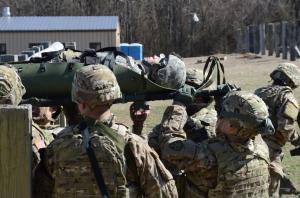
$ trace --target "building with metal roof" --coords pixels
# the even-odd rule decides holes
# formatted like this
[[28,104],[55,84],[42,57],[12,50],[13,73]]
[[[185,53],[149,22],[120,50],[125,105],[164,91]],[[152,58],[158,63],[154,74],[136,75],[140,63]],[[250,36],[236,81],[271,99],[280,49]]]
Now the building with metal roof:
[[120,29],[118,16],[22,16],[18,17],[10,16],[9,12],[5,11],[6,7],[2,13],[2,17],[0,17],[0,54],[16,54],[31,47],[39,44],[44,41],[59,41],[63,43],[76,42],[76,49],[83,50],[89,48],[98,49],[104,47],[119,47],[120,43]]

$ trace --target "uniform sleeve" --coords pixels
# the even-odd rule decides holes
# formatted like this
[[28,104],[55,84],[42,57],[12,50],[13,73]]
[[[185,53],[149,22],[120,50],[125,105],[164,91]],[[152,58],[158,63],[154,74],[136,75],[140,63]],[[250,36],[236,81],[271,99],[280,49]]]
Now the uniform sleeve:
[[167,108],[162,120],[159,142],[161,153],[162,159],[167,161],[175,165],[180,169],[186,170],[190,170],[202,168],[209,169],[215,166],[216,162],[215,158],[208,148],[207,146],[207,142],[205,141],[201,143],[196,143],[191,140],[187,140],[183,127],[186,122],[188,117],[184,106],[179,104],[173,104]]
[[35,124],[33,122],[32,127],[32,168],[33,172],[35,170],[37,166],[40,161],[40,157],[39,150],[46,147],[46,143],[45,138],[42,133],[41,129]]
[[140,138],[133,135],[129,140],[125,148],[125,153],[128,169],[126,176],[127,180],[128,178],[129,187],[131,183],[135,183],[139,186],[144,196],[153,198],[166,197],[174,198],[178,197],[175,182],[171,174],[164,166],[160,160],[156,152],[148,146],[147,142]]
[[280,142],[283,146],[286,142],[290,141],[291,142],[298,138],[298,135],[295,129],[296,122],[299,109],[298,103],[296,99],[292,93],[288,93],[283,99],[284,100],[280,103],[282,104],[279,108],[277,112],[277,121],[278,125],[276,134],[274,135],[279,136],[276,138],[282,142]]

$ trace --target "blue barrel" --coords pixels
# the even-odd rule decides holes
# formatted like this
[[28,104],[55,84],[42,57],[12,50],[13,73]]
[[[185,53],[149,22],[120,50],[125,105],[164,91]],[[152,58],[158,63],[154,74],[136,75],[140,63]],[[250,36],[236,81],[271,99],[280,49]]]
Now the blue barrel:
[[120,46],[120,50],[125,54],[129,56],[129,44],[127,43],[121,43]]
[[138,43],[133,43],[129,45],[129,55],[135,59],[136,60],[142,60],[143,58],[143,45]]

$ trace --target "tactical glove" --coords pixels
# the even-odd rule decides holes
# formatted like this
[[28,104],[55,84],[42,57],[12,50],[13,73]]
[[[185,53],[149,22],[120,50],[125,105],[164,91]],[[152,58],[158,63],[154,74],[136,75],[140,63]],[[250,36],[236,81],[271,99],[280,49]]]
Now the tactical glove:
[[184,87],[180,88],[177,92],[176,97],[175,95],[174,101],[180,102],[187,106],[188,105],[194,102],[194,95],[195,97],[196,89],[193,87],[188,85],[184,85]]

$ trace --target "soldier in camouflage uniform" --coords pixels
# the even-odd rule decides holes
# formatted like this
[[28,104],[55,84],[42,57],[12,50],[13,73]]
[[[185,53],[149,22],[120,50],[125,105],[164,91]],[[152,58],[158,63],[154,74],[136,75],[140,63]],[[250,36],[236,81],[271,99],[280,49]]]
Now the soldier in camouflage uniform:
[[188,116],[186,112],[186,105],[193,100],[182,99],[187,97],[187,93],[179,94],[174,104],[168,107],[165,113],[162,121],[160,137],[160,142],[161,158],[175,165],[180,169],[184,170],[186,174],[185,197],[220,197],[224,198],[231,197],[259,197],[268,198],[269,162],[269,157],[268,148],[258,133],[273,133],[274,129],[268,117],[268,111],[266,105],[260,98],[253,94],[245,92],[231,92],[225,98],[222,105],[222,109],[219,115],[216,128],[217,135],[218,136],[199,143],[187,139],[183,128]]
[[[177,192],[175,184],[171,174],[167,171],[156,153],[147,144],[142,138],[129,132],[127,127],[121,124],[116,123],[114,117],[110,111],[111,106],[114,100],[121,98],[121,93],[120,88],[113,73],[106,66],[98,65],[89,65],[80,69],[75,75],[72,87],[72,100],[77,103],[79,111],[84,117],[85,121],[77,126],[67,128],[59,134],[55,140],[49,145],[45,152],[42,161],[43,166],[38,169],[40,177],[35,188],[35,197],[62,197],[66,198],[71,197],[102,197],[106,194],[103,189],[107,192],[109,197],[177,197]],[[91,161],[89,160],[90,150],[93,150],[97,168],[96,169],[104,182],[102,187],[98,187],[97,182],[99,178],[94,168],[91,167]]]
[[[206,98],[203,100],[199,100],[195,102],[188,105],[186,110],[188,115],[188,117],[184,125],[183,129],[186,134],[187,138],[196,142],[202,142],[202,141],[216,136],[215,132],[215,128],[217,119],[217,113],[214,108],[214,103],[212,98]],[[175,180],[178,191],[179,197],[184,197],[185,176],[184,172],[168,162],[164,162],[165,165],[172,174]],[[194,87],[198,87],[202,84],[203,80],[203,72],[199,69],[189,68],[186,72],[187,75],[185,83],[189,85]],[[160,154],[159,143],[159,135],[161,128],[161,124],[155,126],[148,135],[148,144],[153,148]],[[133,119],[133,122],[136,123],[143,124],[143,122],[138,122]],[[139,117],[138,121],[141,120]],[[130,116],[133,118],[135,116]]]
[[[22,98],[26,91],[24,86],[23,85],[19,76],[16,72],[14,68],[8,66],[0,65],[0,104],[4,104],[17,105],[21,102]],[[32,170],[34,170],[40,160],[40,155],[38,151],[40,149],[45,147],[46,145],[45,138],[41,129],[33,122],[32,125],[32,148],[33,152],[32,159]]]
[[[215,132],[215,128],[217,119],[217,113],[215,109],[214,110],[214,105],[213,98],[208,97],[203,100],[194,102],[195,103],[188,104],[186,109],[188,117],[185,124],[183,128],[186,133],[188,139],[190,139],[196,142],[200,142],[209,138],[215,137],[216,136]],[[186,81],[185,83],[191,86],[195,87],[199,87],[203,81],[203,73],[200,69],[190,68],[186,72]],[[156,126],[155,126],[148,136],[148,141],[149,145],[153,148],[159,153],[160,153],[159,149],[158,140],[161,124]]]
[[286,142],[290,142],[296,146],[300,144],[299,134],[295,130],[295,126],[298,113],[299,107],[298,103],[293,93],[293,89],[294,89],[300,85],[300,69],[296,65],[289,63],[283,63],[278,65],[278,66],[270,75],[273,81],[273,84],[269,86],[260,88],[254,92],[265,101],[269,108],[270,117],[274,126],[276,130],[275,134],[270,136],[265,136],[263,137],[270,149],[271,171],[270,196],[275,197],[279,197],[279,193],[280,181],[284,174],[282,164],[283,153],[282,148],[286,143]]
[[172,89],[178,89],[184,85],[186,77],[186,69],[185,64],[178,55],[170,53],[167,57],[159,57],[155,56],[151,58],[146,59],[141,62],[135,62],[132,58],[129,65],[128,61],[122,56],[116,56],[116,64],[123,65],[124,67],[128,67],[133,70],[140,74],[148,77],[152,81],[161,86]]
[[59,115],[61,111],[60,107],[37,107],[33,106],[32,109],[32,118],[35,123],[43,130],[47,145],[54,140],[55,136],[64,128],[58,125],[54,124],[55,120]]

